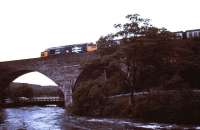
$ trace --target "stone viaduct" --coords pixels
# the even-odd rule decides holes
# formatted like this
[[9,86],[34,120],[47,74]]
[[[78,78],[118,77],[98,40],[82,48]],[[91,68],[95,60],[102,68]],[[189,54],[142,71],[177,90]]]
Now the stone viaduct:
[[83,53],[85,54],[76,54],[68,55],[54,56],[46,58],[38,58],[30,59],[18,60],[12,61],[0,62],[0,87],[1,91],[7,87],[8,87],[11,82],[20,76],[30,72],[36,71],[41,73],[45,75],[51,79],[57,84],[64,94],[65,100],[65,106],[68,106],[71,102],[72,104],[72,88],[73,88],[76,81],[81,72],[81,64],[87,63],[89,61],[96,58],[96,54],[89,54]]

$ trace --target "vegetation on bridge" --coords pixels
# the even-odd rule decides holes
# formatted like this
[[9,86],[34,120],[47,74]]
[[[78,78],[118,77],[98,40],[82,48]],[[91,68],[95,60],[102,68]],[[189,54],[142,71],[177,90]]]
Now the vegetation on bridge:
[[[72,113],[79,115],[100,116],[123,117],[132,117],[147,120],[155,121],[192,123],[200,121],[200,95],[199,91],[200,87],[200,42],[198,41],[176,39],[175,35],[163,28],[159,29],[150,25],[149,19],[142,18],[137,14],[132,15],[127,15],[128,22],[124,24],[116,24],[117,32],[100,38],[98,41],[98,52],[100,58],[88,64],[84,65],[84,71],[81,76],[73,94],[73,103],[71,107]],[[115,98],[111,97],[115,95],[124,94],[128,92],[130,96],[119,96]],[[120,39],[120,44],[117,44],[116,39]],[[145,94],[136,94],[139,92],[145,92]]]

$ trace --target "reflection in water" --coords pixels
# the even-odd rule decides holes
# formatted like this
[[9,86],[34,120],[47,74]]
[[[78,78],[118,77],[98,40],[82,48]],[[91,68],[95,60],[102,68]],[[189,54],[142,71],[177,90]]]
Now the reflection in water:
[[4,121],[4,114],[3,110],[0,109],[0,123],[1,125]]
[[196,126],[186,127],[174,125],[165,124],[147,123],[141,123],[134,121],[128,120],[106,119],[96,119],[92,118],[80,117],[69,116],[65,111],[63,108],[52,106],[48,106],[50,107],[30,107],[10,108],[4,109],[0,111],[0,130],[129,130],[158,129],[182,129],[186,128],[195,129],[200,129],[200,127]]

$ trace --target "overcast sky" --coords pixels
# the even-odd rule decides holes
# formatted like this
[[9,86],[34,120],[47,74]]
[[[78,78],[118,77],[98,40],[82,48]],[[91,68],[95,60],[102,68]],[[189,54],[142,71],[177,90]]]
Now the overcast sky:
[[49,47],[71,44],[97,41],[101,35],[105,35],[114,31],[113,24],[123,22],[124,18],[127,14],[132,14],[137,13],[146,18],[150,18],[153,25],[159,27],[165,27],[171,31],[175,31],[200,28],[200,19],[199,15],[200,9],[200,0],[0,0],[0,46],[1,44],[0,53],[0,61],[38,57],[40,56],[40,52]]
[[0,61],[36,57],[40,56],[40,52],[49,47],[70,44],[86,42],[95,42],[101,35],[105,35],[114,31],[113,24],[122,22],[127,14],[139,13],[143,17],[152,19],[152,24],[159,27],[165,27],[172,31],[200,28],[200,19],[199,14],[200,10],[199,6],[200,2],[199,0],[0,0],[0,43],[1,47],[0,56]]

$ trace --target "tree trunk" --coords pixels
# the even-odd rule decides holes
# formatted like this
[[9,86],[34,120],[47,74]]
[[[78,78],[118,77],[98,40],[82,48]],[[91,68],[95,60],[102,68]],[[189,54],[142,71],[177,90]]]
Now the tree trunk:
[[129,102],[130,105],[134,106],[135,104],[135,98],[134,94],[135,92],[133,87],[132,85],[131,90]]

